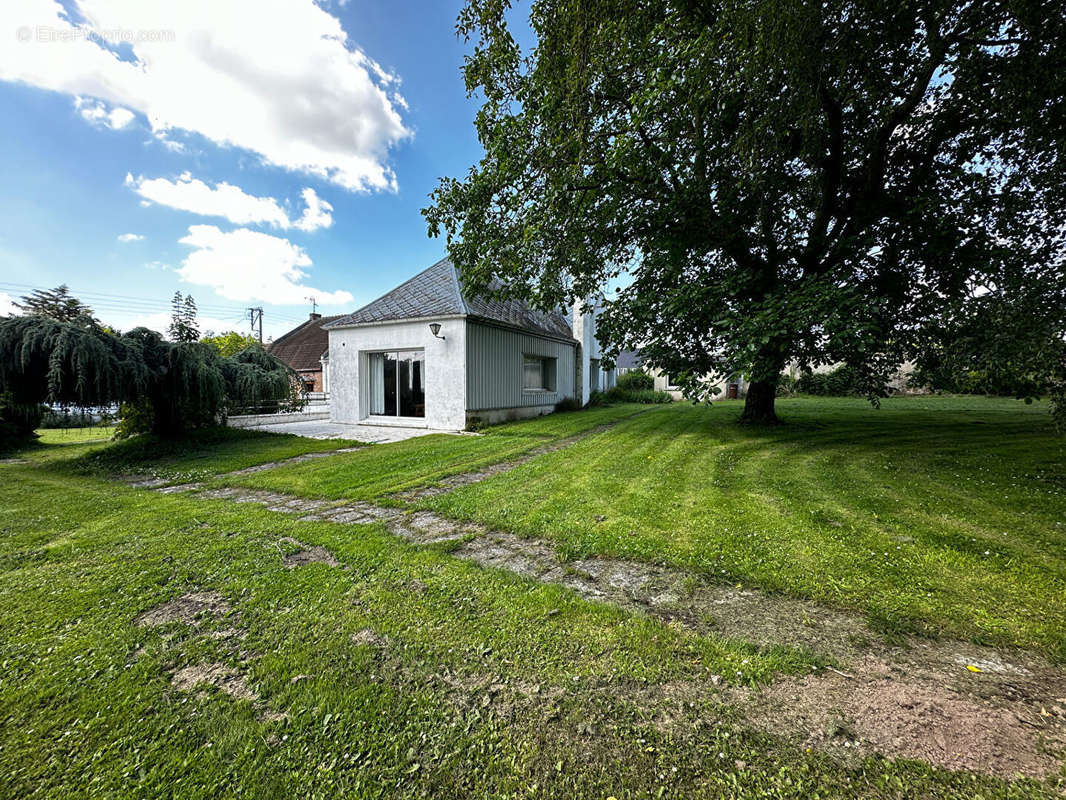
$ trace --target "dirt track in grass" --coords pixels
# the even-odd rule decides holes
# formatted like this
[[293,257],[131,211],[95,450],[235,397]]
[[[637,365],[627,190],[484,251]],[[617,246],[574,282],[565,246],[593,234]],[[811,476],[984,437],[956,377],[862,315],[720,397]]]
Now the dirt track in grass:
[[[703,699],[716,697],[740,710],[748,726],[787,737],[802,746],[822,749],[840,758],[853,759],[869,753],[921,760],[950,769],[965,769],[1000,775],[1048,776],[1060,770],[1066,745],[1066,674],[1039,656],[1022,651],[1002,651],[956,641],[888,640],[872,629],[862,617],[806,601],[710,583],[695,574],[661,565],[607,558],[561,562],[549,543],[451,520],[432,513],[365,503],[332,503],[273,492],[186,484],[156,490],[169,493],[186,492],[200,498],[258,505],[308,521],[384,524],[391,532],[416,545],[446,545],[454,556],[568,588],[584,597],[649,615],[704,635],[732,637],[762,646],[803,647],[825,660],[826,666],[803,678],[782,678],[762,688],[735,687],[725,675],[671,690]],[[286,558],[290,566],[314,562],[336,563],[331,555],[302,548]],[[632,694],[639,705],[650,702],[643,687]]]

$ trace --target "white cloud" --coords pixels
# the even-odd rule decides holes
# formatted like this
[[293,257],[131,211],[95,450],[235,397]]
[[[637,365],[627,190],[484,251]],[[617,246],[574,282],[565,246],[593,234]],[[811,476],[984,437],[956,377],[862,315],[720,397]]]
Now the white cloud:
[[321,228],[331,227],[333,221],[331,204],[319,198],[315,191],[311,187],[303,188],[302,194],[306,207],[301,217],[294,222],[295,227],[308,232]]
[[123,243],[127,243],[144,240],[146,238],[142,235],[133,233],[125,233],[117,236],[117,241]]
[[8,294],[0,291],[0,316],[21,315],[21,310],[14,305],[14,299]]
[[91,123],[100,125],[116,130],[123,128],[131,122],[135,117],[133,113],[124,107],[118,106],[109,109],[102,103],[80,97],[75,97],[75,106],[83,118]]
[[321,305],[349,305],[354,299],[351,293],[344,291],[326,292],[303,284],[312,261],[303,249],[286,239],[244,228],[225,233],[213,225],[193,225],[179,242],[194,248],[177,270],[180,277],[189,283],[208,286],[227,299],[241,301],[260,301],[279,305],[304,303],[307,296],[315,296]]
[[[96,101],[101,109],[87,112],[111,126],[121,123],[132,111],[145,116],[153,134],[166,140],[171,131],[194,132],[222,146],[233,146],[257,153],[266,162],[290,170],[312,174],[353,191],[396,189],[395,175],[387,162],[389,151],[412,134],[399,114],[404,104],[397,93],[398,78],[381,67],[350,41],[337,18],[311,0],[271,3],[267,11],[259,0],[184,0],[180,3],[158,3],[139,0],[72,0],[73,17],[89,21],[74,27],[56,0],[6,0],[0,4],[0,30],[13,38],[0,47],[0,78]],[[118,48],[105,47],[87,33],[92,31],[112,41],[117,30],[127,43]]]
[[222,182],[213,187],[185,172],[175,182],[164,178],[148,179],[127,174],[125,183],[146,201],[205,216],[223,217],[236,224],[266,223],[282,227],[289,227],[288,216],[274,198],[251,196],[236,186]]
[[266,224],[285,229],[296,227],[307,232],[332,225],[332,206],[319,198],[312,188],[305,188],[302,193],[306,207],[301,217],[293,221],[275,198],[250,195],[237,186],[224,182],[212,186],[186,172],[173,181],[165,178],[148,179],[127,174],[125,183],[142,198],[143,205],[154,203],[205,216],[222,217],[238,225]]

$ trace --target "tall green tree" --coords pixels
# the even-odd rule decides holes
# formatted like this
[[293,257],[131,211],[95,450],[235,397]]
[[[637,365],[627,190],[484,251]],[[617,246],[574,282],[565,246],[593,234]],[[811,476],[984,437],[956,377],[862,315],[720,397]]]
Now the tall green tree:
[[183,296],[180,291],[176,291],[171,303],[172,307],[171,323],[168,327],[168,335],[172,341],[180,343],[187,343],[199,341],[200,336],[197,319],[197,308],[192,294]]
[[64,284],[50,290],[35,290],[29,295],[23,296],[19,302],[13,304],[27,314],[35,314],[40,315],[64,322],[76,322],[87,323],[93,321],[92,309],[70,293],[68,286]]
[[508,29],[509,0],[467,0],[457,30],[474,43],[464,68],[467,89],[485,99],[474,124],[486,155],[463,179],[443,179],[424,211],[431,235],[447,234],[449,253],[469,283],[482,289],[501,276],[512,292],[545,308],[589,296],[616,278],[626,287],[608,304],[601,329],[609,348],[640,347],[648,364],[662,368],[697,396],[703,373],[747,374],[750,384],[743,419],[774,422],[774,387],[780,370],[793,359],[806,366],[843,362],[854,368],[870,395],[958,309],[1006,286],[1062,288],[1066,222],[1066,20],[1060,0],[914,0],[906,2],[763,0],[532,0],[530,15],[537,46],[524,53]]

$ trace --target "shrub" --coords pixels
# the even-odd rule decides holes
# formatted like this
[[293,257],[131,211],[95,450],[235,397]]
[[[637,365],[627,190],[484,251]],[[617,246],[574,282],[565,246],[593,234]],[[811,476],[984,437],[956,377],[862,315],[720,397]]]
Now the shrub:
[[857,373],[851,367],[841,366],[829,372],[823,373],[804,372],[795,383],[795,390],[801,393],[820,396],[845,396],[865,393],[859,385]]
[[582,406],[580,400],[575,397],[565,397],[556,403],[555,408],[555,412],[569,412],[581,410]]
[[778,377],[776,392],[778,397],[793,395],[797,390],[797,380],[787,373],[781,373]]
[[663,404],[674,402],[672,397],[668,392],[647,390],[633,391],[626,390],[616,386],[605,392],[593,392],[590,396],[589,405],[606,405],[618,403]]
[[18,402],[11,392],[5,391],[0,394],[0,452],[5,451],[20,441],[33,437],[36,429],[39,425],[45,409],[40,403],[26,402]]
[[654,380],[652,376],[646,373],[638,371],[630,371],[618,376],[616,388],[627,391],[650,391],[654,389]]

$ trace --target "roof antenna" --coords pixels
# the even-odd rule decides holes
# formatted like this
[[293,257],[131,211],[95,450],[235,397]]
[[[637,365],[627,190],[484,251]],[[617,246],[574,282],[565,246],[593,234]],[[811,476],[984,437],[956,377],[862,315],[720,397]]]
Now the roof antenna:
[[315,297],[310,296],[304,298],[312,303],[312,315],[316,314],[317,308],[317,301]]

